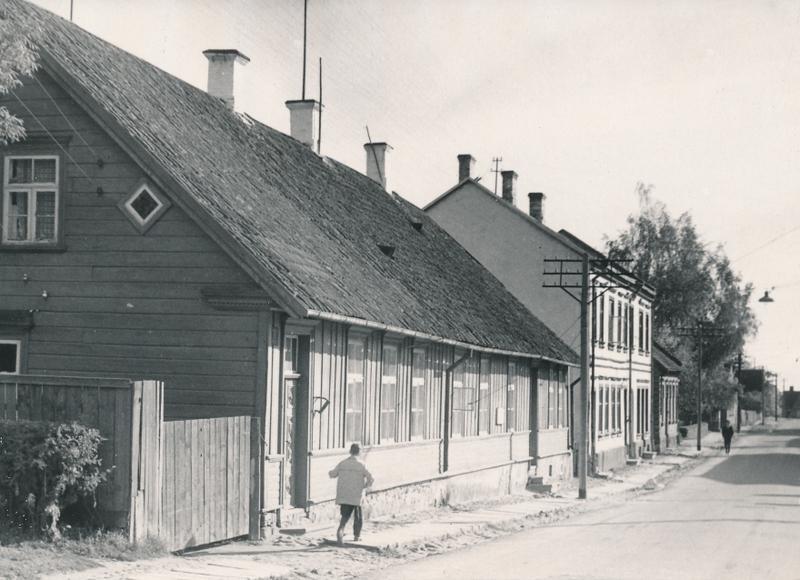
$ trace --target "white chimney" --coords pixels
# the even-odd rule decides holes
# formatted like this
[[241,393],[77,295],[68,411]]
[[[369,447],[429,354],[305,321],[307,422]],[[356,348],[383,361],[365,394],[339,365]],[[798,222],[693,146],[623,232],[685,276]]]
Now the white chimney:
[[243,66],[250,62],[249,58],[235,49],[210,49],[202,52],[209,61],[207,93],[224,101],[230,109],[234,110],[234,76],[235,64],[239,63]]
[[380,184],[382,188],[386,189],[387,180],[386,171],[386,154],[389,147],[387,143],[383,142],[377,142],[373,143],[367,143],[363,145],[366,152],[366,173],[368,177]]
[[319,103],[315,100],[290,100],[285,103],[290,112],[290,132],[291,136],[314,150],[316,143],[316,133],[318,129],[318,117],[320,109]]

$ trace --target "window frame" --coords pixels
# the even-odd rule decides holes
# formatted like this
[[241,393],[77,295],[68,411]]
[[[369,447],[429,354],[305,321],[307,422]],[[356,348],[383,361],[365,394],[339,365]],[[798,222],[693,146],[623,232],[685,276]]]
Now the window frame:
[[[2,202],[0,206],[2,233],[0,244],[4,249],[49,248],[59,245],[62,239],[63,222],[62,197],[62,188],[64,181],[64,166],[61,155],[50,153],[41,153],[42,147],[22,147],[19,151],[3,153],[3,161],[0,167],[2,174]],[[55,160],[55,182],[41,183],[32,182],[24,184],[9,184],[11,161],[19,159],[31,159],[32,179],[35,162],[39,160]],[[28,238],[24,240],[17,240],[9,239],[8,234],[10,228],[7,221],[9,217],[10,196],[11,192],[24,192],[28,194]],[[38,203],[38,193],[55,191],[54,210],[54,234],[52,238],[41,240],[36,240],[36,207]]]
[[[139,233],[143,235],[158,222],[163,214],[171,207],[171,203],[167,197],[147,179],[142,179],[137,184],[130,194],[125,197],[119,202],[118,207]],[[143,219],[133,207],[132,204],[145,189],[154,198],[159,205],[153,212]]]
[[[384,341],[381,350],[380,398],[379,407],[378,438],[379,444],[383,444],[394,443],[398,441],[398,425],[397,421],[398,417],[398,395],[400,380],[401,350],[399,342]],[[394,391],[394,403],[393,408],[387,408],[384,406],[385,386],[393,383]],[[387,349],[395,351],[395,358],[394,362],[395,370],[394,375],[386,374],[386,353]],[[388,438],[385,434],[385,416],[391,414],[393,436]]]
[[[354,442],[365,444],[365,414],[366,388],[368,349],[367,336],[359,333],[348,333],[346,351],[345,382],[345,389],[343,405],[342,427],[343,447],[347,446]],[[350,402],[351,376],[356,376],[356,373],[351,373],[350,366],[351,359],[350,348],[351,343],[359,342],[362,348],[361,373],[361,394],[360,409],[351,408]],[[360,414],[360,433],[357,440],[348,436],[348,415],[356,414]]]
[[0,344],[12,344],[16,345],[16,364],[15,362],[16,372],[8,372],[0,370],[0,375],[6,376],[4,375],[13,376],[23,374],[22,370],[23,360],[22,352],[23,348],[23,340],[20,338],[10,338],[0,337]]
[[[426,346],[417,345],[413,347],[411,358],[411,379],[409,403],[409,440],[414,441],[425,440],[427,437],[427,414],[428,384],[428,350]],[[419,414],[419,427],[420,433],[416,435],[414,427],[415,425],[414,418],[415,414]],[[415,359],[422,360],[421,376],[415,376],[415,371],[419,369],[419,365],[415,365]],[[415,407],[415,394],[421,397],[422,403],[422,407]],[[422,389],[421,394],[414,391],[417,389]]]

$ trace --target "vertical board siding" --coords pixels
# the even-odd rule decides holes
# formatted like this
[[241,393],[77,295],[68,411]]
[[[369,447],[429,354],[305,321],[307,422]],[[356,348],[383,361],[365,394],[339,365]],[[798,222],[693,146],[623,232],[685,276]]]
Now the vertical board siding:
[[251,418],[247,416],[163,422],[163,429],[163,493],[160,506],[161,528],[158,534],[170,550],[178,550],[246,535],[249,531],[249,518],[251,474]]
[[98,429],[103,439],[99,450],[103,468],[113,468],[106,481],[98,488],[98,499],[108,525],[119,526],[125,525],[130,507],[131,473],[132,420],[133,414],[131,381],[120,379],[66,378],[60,377],[16,375],[0,375],[0,420],[17,421],[23,420],[63,422],[76,421],[86,426]]
[[[0,96],[0,104],[24,120],[30,135],[43,133],[39,120],[49,130],[72,136],[65,148],[74,162],[50,141],[23,142],[0,148],[0,155],[27,153],[59,155],[62,169],[60,226],[65,252],[0,252],[0,295],[4,309],[34,311],[35,326],[30,331],[26,345],[27,374],[72,374],[165,380],[166,412],[169,418],[191,418],[254,413],[257,351],[257,318],[249,313],[214,310],[199,299],[201,287],[239,285],[255,287],[249,277],[174,203],[143,236],[135,229],[117,205],[132,193],[145,174],[108,135],[41,68],[36,75],[52,99],[33,81],[28,81],[14,93],[37,115],[38,121],[11,96]],[[100,408],[83,399],[43,400],[39,390],[27,403],[35,415],[40,407],[55,412],[61,404],[81,410],[83,422],[97,422]],[[42,289],[48,290],[48,300],[41,299]],[[156,192],[169,199],[172,192]],[[24,277],[36,282],[26,284]]]

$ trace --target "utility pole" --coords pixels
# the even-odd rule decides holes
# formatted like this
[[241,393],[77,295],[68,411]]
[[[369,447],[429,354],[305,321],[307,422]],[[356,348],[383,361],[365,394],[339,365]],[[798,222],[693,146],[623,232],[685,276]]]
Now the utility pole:
[[[592,259],[586,253],[580,259],[571,259],[545,258],[545,279],[556,281],[543,283],[543,288],[561,288],[571,297],[580,303],[580,365],[581,371],[579,400],[579,413],[576,434],[578,461],[579,499],[587,499],[587,494],[589,427],[589,408],[590,366],[589,353],[590,325],[589,306],[609,288],[624,287],[612,281],[612,276],[630,276],[619,266],[632,260]],[[598,287],[604,289],[599,293],[594,292]],[[580,294],[576,296],[573,290],[579,290]]]
[[737,357],[737,372],[736,376],[738,385],[737,390],[737,405],[736,428],[736,433],[740,432],[741,424],[741,417],[740,398],[739,391],[742,387],[741,379],[741,375],[743,360],[743,356],[741,350],[740,350]]
[[502,157],[496,157],[491,160],[495,167],[491,170],[494,174],[495,172],[494,194],[497,195],[498,180],[498,176],[500,172],[499,165],[502,161]]
[[714,327],[708,326],[705,321],[698,320],[694,327],[681,327],[679,336],[687,336],[695,338],[698,350],[698,360],[697,358],[698,373],[696,409],[697,415],[697,440],[696,447],[697,451],[701,451],[702,398],[702,370],[703,348],[703,341],[707,338],[714,336],[721,336],[722,330]]

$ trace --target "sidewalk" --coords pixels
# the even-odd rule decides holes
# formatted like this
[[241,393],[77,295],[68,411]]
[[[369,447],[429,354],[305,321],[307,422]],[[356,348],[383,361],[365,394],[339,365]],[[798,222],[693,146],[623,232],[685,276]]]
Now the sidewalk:
[[[494,501],[442,508],[419,514],[366,521],[363,540],[357,543],[349,542],[344,548],[333,545],[335,525],[318,529],[301,536],[278,535],[261,543],[235,542],[176,556],[132,563],[110,563],[102,567],[52,578],[87,580],[118,578],[142,579],[147,578],[238,578],[243,579],[305,577],[319,574],[336,577],[351,576],[395,563],[400,559],[412,559],[455,549],[483,540],[556,520],[563,517],[623,500],[633,493],[643,493],[661,488],[666,480],[677,475],[682,467],[688,467],[698,455],[695,449],[696,442],[685,440],[680,446],[668,453],[619,470],[607,478],[590,478],[587,488],[588,500],[577,500],[577,481],[566,482],[556,493],[540,496],[530,494],[500,498]],[[722,450],[720,433],[710,433],[702,439],[703,455],[715,455]]]

